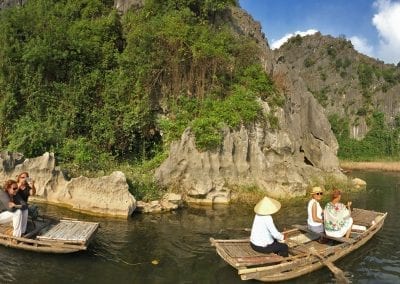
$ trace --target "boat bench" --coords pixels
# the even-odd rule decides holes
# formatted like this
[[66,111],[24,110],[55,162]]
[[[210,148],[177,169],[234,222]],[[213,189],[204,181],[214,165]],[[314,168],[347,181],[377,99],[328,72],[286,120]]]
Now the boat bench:
[[354,243],[354,240],[350,238],[351,239],[343,238],[345,237],[339,238],[328,236],[324,233],[316,233],[312,231],[305,225],[293,225],[293,227],[305,232],[312,233],[321,237],[343,243],[347,243],[351,244]]
[[54,241],[65,243],[80,244],[84,245],[88,243],[94,233],[97,229],[99,225],[98,223],[72,220],[59,220],[61,221],[43,234],[37,236],[37,240]]

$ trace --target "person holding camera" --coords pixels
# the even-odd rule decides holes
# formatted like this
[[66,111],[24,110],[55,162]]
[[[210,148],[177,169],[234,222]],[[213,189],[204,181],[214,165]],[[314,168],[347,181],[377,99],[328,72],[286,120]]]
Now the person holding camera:
[[30,178],[28,173],[27,172],[23,172],[18,175],[17,180],[19,190],[18,193],[27,204],[29,196],[32,196],[36,194],[36,190],[34,182],[34,180]]
[[[28,205],[28,202],[29,196],[33,196],[36,195],[35,181],[31,178],[29,176],[28,172],[23,172],[18,175],[17,179],[19,191],[18,190],[18,194]],[[38,211],[38,207],[35,205],[30,204],[28,207],[29,216],[34,220],[38,217],[39,212]]]
[[13,226],[13,231],[12,235],[15,237],[21,237],[24,232],[26,231],[28,215],[28,207],[25,201],[17,194],[18,190],[18,183],[14,180],[7,180],[4,185],[4,190],[0,192],[0,223],[7,223],[12,222]]

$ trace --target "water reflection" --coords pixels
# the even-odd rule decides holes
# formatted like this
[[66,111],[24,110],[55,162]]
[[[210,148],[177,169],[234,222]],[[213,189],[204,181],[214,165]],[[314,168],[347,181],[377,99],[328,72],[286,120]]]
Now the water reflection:
[[[24,282],[45,283],[182,283],[243,283],[238,276],[236,271],[220,259],[209,243],[209,238],[239,238],[249,235],[243,228],[250,228],[253,217],[252,206],[236,206],[203,207],[191,208],[170,214],[148,215],[136,215],[127,220],[98,218],[88,216],[51,206],[41,206],[41,210],[48,214],[83,219],[100,222],[100,230],[88,251],[70,255],[39,254],[0,247],[0,283],[20,283]],[[394,173],[354,172],[355,176],[365,179],[368,183],[367,191],[346,195],[343,200],[353,200],[353,206],[363,208],[389,212],[383,229],[368,243],[350,255],[336,263],[350,278],[353,283],[400,283],[400,246],[397,238],[400,232],[398,205],[400,198],[400,177]],[[282,203],[282,209],[273,217],[277,226],[280,230],[294,223],[304,223],[306,218],[306,199]],[[325,268],[288,283],[334,283],[331,273]],[[324,196],[323,205],[329,196]],[[151,264],[156,259],[159,264]],[[248,280],[246,283],[257,283]]]

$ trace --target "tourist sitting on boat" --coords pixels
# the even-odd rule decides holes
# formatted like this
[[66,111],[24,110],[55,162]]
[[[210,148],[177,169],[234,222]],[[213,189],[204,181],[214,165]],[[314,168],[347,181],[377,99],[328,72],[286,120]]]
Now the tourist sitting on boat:
[[[33,196],[36,194],[35,181],[29,177],[29,173],[27,172],[21,172],[17,177],[18,189],[19,187],[18,193],[24,201],[28,204],[28,200],[29,196]],[[28,215],[34,220],[37,218],[38,214],[38,207],[35,205],[29,204],[28,209]]]
[[255,215],[251,231],[250,242],[251,247],[256,251],[264,253],[275,253],[282,256],[287,257],[288,255],[288,245],[283,242],[285,238],[284,234],[280,233],[276,228],[273,221],[271,215],[275,213],[280,209],[281,205],[279,201],[273,199],[268,197],[264,197],[261,201],[258,202],[254,208]]
[[26,231],[28,214],[27,205],[17,193],[18,189],[18,183],[14,180],[7,180],[4,185],[4,190],[0,191],[0,224],[3,224],[12,222],[13,228],[13,237],[20,237]]
[[323,191],[321,187],[313,187],[311,193],[312,198],[309,200],[307,208],[308,216],[307,220],[308,228],[312,231],[316,233],[323,233],[324,231],[323,218],[323,211],[320,205],[319,201],[321,200],[323,193]]
[[347,206],[340,202],[341,196],[341,191],[337,189],[332,191],[331,201],[325,206],[324,213],[324,224],[325,232],[327,236],[339,238],[345,236],[349,238],[350,236],[353,220],[351,216],[351,204],[350,200],[347,204]]

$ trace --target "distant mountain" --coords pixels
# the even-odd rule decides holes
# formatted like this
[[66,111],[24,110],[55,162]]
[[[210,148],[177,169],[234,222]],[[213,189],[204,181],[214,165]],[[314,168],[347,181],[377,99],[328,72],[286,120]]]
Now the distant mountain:
[[385,64],[381,61],[366,56],[356,51],[350,41],[343,37],[335,38],[317,33],[313,35],[302,37],[298,36],[294,37],[274,52],[276,61],[283,62],[298,72],[299,76],[304,80],[308,89],[324,108],[328,117],[334,115],[348,120],[350,138],[362,139],[369,130],[369,120],[375,112],[384,112],[385,121],[389,127],[394,125],[400,113],[400,68],[392,64]]

